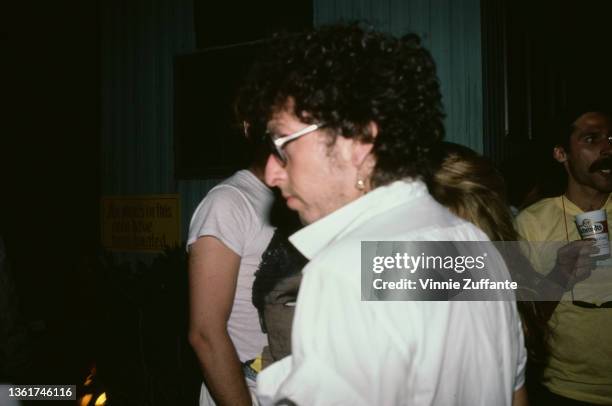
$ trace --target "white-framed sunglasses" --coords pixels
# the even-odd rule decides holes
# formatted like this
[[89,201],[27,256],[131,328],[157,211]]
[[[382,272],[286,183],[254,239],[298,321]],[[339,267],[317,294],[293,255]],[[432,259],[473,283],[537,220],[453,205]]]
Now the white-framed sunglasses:
[[297,139],[305,135],[312,133],[317,130],[321,128],[326,124],[323,123],[310,125],[294,133],[290,134],[286,136],[277,136],[267,132],[267,137],[269,141],[271,153],[284,165],[287,163],[287,157],[284,152],[284,148],[288,143]]

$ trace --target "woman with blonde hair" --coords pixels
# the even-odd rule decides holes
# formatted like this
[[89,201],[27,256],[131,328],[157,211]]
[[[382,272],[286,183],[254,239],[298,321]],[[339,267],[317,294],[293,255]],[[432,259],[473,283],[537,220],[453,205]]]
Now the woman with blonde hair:
[[[458,216],[474,224],[487,234],[491,241],[516,241],[520,238],[514,228],[512,213],[506,201],[505,183],[501,174],[489,160],[467,147],[444,141],[439,152],[439,166],[428,183],[429,189],[434,198]],[[541,368],[547,354],[545,343],[549,333],[547,321],[550,316],[549,311],[526,299],[532,298],[543,278],[536,273],[527,259],[521,255],[516,256],[516,249],[509,251],[514,253],[511,259],[501,250],[514,279],[519,285],[517,306],[522,319],[526,345],[529,356],[527,376],[529,385],[538,382]]]
[[483,230],[492,241],[517,241],[518,235],[514,228],[512,215],[509,207],[506,202],[505,182],[501,174],[489,160],[467,147],[449,142],[443,142],[441,152],[441,164],[433,176],[433,180],[429,185],[430,192],[439,202],[447,207],[456,215],[473,223]]

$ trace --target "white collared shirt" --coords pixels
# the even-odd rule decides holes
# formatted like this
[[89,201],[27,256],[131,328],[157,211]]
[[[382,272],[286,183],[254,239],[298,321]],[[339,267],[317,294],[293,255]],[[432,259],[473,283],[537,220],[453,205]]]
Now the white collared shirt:
[[[292,355],[262,371],[258,379],[258,396],[262,405],[268,405],[288,398],[298,405],[511,405],[513,392],[523,386],[526,357],[519,317],[514,302],[433,302],[417,301],[361,302],[361,241],[487,241],[487,237],[476,227],[456,217],[434,200],[421,181],[400,181],[376,189],[294,234],[290,241],[311,261],[303,270],[304,275],[298,298],[292,333]],[[504,266],[498,271],[508,273]]]

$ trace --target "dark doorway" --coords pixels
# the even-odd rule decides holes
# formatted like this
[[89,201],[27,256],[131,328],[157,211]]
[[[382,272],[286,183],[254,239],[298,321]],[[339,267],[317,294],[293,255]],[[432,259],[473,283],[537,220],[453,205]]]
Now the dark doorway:
[[[595,0],[574,1],[482,0],[484,112],[484,153],[498,164],[504,166],[510,188],[529,179],[549,177],[549,183],[554,182],[550,159],[551,122],[560,111],[581,106],[599,106],[604,109],[611,109],[612,77],[610,73],[610,39],[609,22],[612,5],[609,1]],[[554,193],[556,186],[548,193]]]

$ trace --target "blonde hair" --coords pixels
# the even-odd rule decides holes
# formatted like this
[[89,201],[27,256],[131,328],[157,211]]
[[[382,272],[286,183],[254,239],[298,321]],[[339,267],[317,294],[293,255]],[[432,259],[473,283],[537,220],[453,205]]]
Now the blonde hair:
[[442,159],[439,167],[433,176],[433,181],[430,185],[430,191],[434,198],[458,216],[476,225],[487,234],[492,241],[515,241],[518,237],[513,225],[512,215],[506,201],[505,183],[500,173],[489,160],[466,147],[456,144],[445,142],[442,148]]
[[[458,216],[476,225],[493,241],[517,241],[518,235],[514,228],[512,215],[506,201],[505,183],[501,174],[489,160],[467,147],[452,143],[444,142],[442,144],[439,168],[434,174],[429,186],[430,192],[438,201]],[[548,351],[545,343],[549,334],[545,316],[531,299],[520,299],[517,304],[524,326],[526,344],[531,362],[536,368],[531,374],[541,374],[541,366],[548,355]],[[533,290],[528,286],[533,286],[535,279],[539,278],[526,258],[522,256],[510,258],[504,256],[505,260],[514,264],[510,269],[513,277],[521,287],[516,297],[532,298]]]

